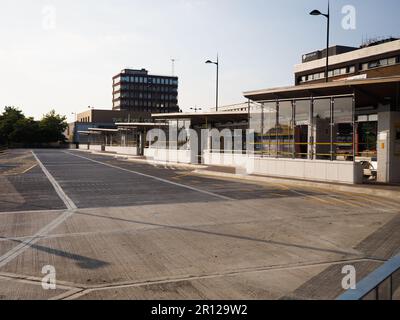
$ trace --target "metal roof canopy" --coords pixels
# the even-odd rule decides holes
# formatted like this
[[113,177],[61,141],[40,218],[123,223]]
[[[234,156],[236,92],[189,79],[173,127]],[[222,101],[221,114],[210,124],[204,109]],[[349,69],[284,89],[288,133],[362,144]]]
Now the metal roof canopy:
[[86,135],[98,135],[102,134],[100,132],[86,131],[78,131],[79,134]]
[[363,80],[346,80],[326,83],[310,84],[301,85],[268,89],[255,91],[245,92],[244,96],[249,99],[255,101],[264,101],[292,99],[328,96],[351,94],[357,94],[357,106],[370,105],[371,101],[378,102],[387,102],[391,100],[393,101],[399,102],[399,92],[400,76],[394,76],[396,77],[374,78]]
[[90,132],[109,133],[115,133],[119,131],[118,129],[111,129],[95,128],[89,128],[88,131]]
[[157,120],[183,120],[187,119],[191,121],[192,125],[208,123],[213,122],[218,123],[238,121],[248,121],[248,111],[241,112],[237,111],[235,112],[218,112],[196,113],[180,113],[158,114],[152,114],[152,117]]
[[147,128],[156,128],[162,126],[168,126],[168,123],[116,123],[116,127],[117,126],[120,128],[118,129],[125,128],[130,128],[135,129],[142,128],[146,129]]

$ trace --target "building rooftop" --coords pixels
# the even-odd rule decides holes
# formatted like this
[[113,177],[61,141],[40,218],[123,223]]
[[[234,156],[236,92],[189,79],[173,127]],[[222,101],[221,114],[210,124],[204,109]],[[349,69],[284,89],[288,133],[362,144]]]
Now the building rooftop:
[[[322,50],[319,50],[309,53],[303,55],[302,58],[302,63],[304,63],[317,60],[319,59],[326,58],[326,49]],[[329,49],[329,56],[333,56],[353,51],[360,49],[356,47],[341,46],[337,45],[335,46],[331,46]]]
[[306,84],[301,86],[293,86],[273,88],[246,92],[244,92],[244,96],[249,99],[255,101],[267,101],[279,99],[291,99],[323,96],[347,94],[352,94],[356,91],[365,93],[368,88],[368,95],[371,101],[375,97],[400,98],[398,97],[392,97],[394,91],[399,94],[400,84],[400,76],[393,76],[395,77],[376,78],[357,80],[347,80],[325,83]]
[[193,124],[215,123],[226,122],[235,122],[247,121],[249,115],[248,111],[237,111],[233,112],[215,112],[193,113],[182,113],[160,114],[152,114],[152,118],[156,120],[176,120],[180,119],[182,120],[186,119],[190,119]]
[[168,75],[154,74],[150,74],[148,70],[143,68],[144,69],[124,69],[118,74],[113,77],[113,80],[121,75],[137,75],[146,76],[163,77],[174,78],[178,78],[177,76],[173,75]]
[[147,75],[148,73],[148,71],[147,70],[143,68],[144,69],[124,69],[120,72],[123,74],[134,75]]
[[[330,52],[329,65],[335,65],[339,64],[371,57],[400,50],[400,40],[394,39],[393,40],[379,43],[361,48],[355,48],[351,51],[351,47],[347,47],[349,51],[344,52],[334,55]],[[321,55],[315,59],[311,57],[308,58],[303,56],[303,63],[297,64],[294,69],[295,73],[299,73],[305,71],[313,69],[321,68],[325,66],[326,60]],[[333,49],[338,47],[332,47]],[[341,52],[340,50],[337,52]]]

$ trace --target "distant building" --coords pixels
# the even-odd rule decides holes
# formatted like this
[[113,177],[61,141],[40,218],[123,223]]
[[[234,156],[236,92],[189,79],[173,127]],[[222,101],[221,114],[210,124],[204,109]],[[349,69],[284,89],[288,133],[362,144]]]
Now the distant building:
[[132,112],[148,113],[149,117],[152,113],[164,113],[179,112],[178,101],[178,77],[154,75],[150,75],[146,69],[137,70],[125,69],[119,74],[113,77],[113,110],[124,110]]
[[76,115],[76,121],[70,124],[64,134],[71,143],[87,143],[88,137],[89,136],[80,134],[78,132],[86,131],[91,128],[108,129],[112,129],[116,128],[115,123],[120,122],[146,122],[151,121],[151,116],[146,112],[131,112],[127,110],[101,110],[91,109]]
[[[249,105],[251,108],[251,104],[248,100],[248,102],[245,102],[237,104],[223,106],[219,106],[218,111],[221,112],[241,112],[248,111],[249,109]],[[210,112],[216,112],[216,108],[214,107],[210,109]]]
[[106,110],[93,109],[77,114],[77,123],[99,123],[114,124],[117,122],[126,121],[139,122],[144,121],[144,122],[152,120],[150,115],[149,117],[147,112],[138,112],[126,110]]
[[[400,74],[400,40],[392,38],[384,40],[372,41],[359,47],[336,46],[329,48],[329,81],[335,81],[361,79],[395,76]],[[316,51],[302,56],[302,63],[295,66],[295,84],[298,85],[325,82],[326,52],[326,48],[325,50]]]

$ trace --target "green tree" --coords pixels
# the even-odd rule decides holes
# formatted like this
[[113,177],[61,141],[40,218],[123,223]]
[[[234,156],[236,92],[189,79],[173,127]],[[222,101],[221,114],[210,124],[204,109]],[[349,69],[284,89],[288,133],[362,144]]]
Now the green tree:
[[15,142],[13,143],[31,144],[39,142],[40,138],[39,133],[39,127],[38,123],[32,118],[24,118],[18,120],[15,124],[13,130],[9,135],[10,141]]
[[64,132],[68,126],[66,117],[56,114],[54,109],[47,114],[43,117],[39,123],[40,142],[46,143],[61,142],[66,142],[66,137],[64,136]]
[[16,128],[17,124],[25,119],[25,117],[22,112],[22,111],[15,107],[5,107],[3,114],[0,115],[0,144],[6,145],[10,145],[13,141],[12,140],[13,134]]

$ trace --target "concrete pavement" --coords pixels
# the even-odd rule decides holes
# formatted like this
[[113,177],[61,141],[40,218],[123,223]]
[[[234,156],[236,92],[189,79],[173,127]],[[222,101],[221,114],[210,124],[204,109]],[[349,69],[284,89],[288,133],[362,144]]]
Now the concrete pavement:
[[[7,196],[0,199],[0,280],[8,285],[0,285],[0,297],[7,299],[286,299],[333,299],[341,293],[341,266],[349,264],[355,265],[361,277],[369,273],[400,250],[400,236],[396,231],[400,226],[400,200],[338,192],[327,192],[316,188],[284,185],[277,183],[259,183],[196,175],[193,170],[137,163],[74,151],[38,150],[35,154],[57,183],[76,206],[77,210],[68,210],[40,168],[20,168],[16,176],[2,175],[0,186]],[[58,291],[44,291],[41,287],[41,270],[46,264],[56,267]],[[27,151],[8,151],[5,162],[11,167],[17,154],[29,162],[35,158]],[[33,181],[37,181],[38,189],[31,185],[25,189],[15,181]],[[5,261],[13,249],[15,254]]]

